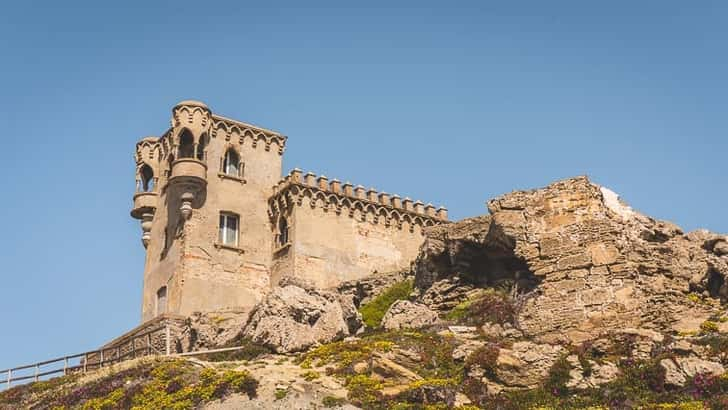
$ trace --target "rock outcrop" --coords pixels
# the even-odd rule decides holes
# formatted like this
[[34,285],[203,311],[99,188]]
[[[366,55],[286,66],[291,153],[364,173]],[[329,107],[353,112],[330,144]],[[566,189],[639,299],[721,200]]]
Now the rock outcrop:
[[274,288],[261,303],[256,306],[243,330],[243,335],[255,342],[269,347],[280,353],[288,353],[302,350],[319,343],[326,343],[341,339],[351,334],[351,328],[362,324],[350,297],[343,297],[336,292],[308,289],[293,285]]
[[438,314],[425,305],[405,300],[400,300],[391,305],[389,309],[385,314],[382,320],[382,327],[388,330],[411,329],[421,328],[427,326],[435,324],[438,320]]
[[725,237],[705,231],[697,231],[685,234],[677,226],[642,215],[621,202],[614,192],[591,183],[585,176],[557,182],[542,189],[512,192],[488,202],[489,215],[428,229],[426,241],[416,265],[415,284],[422,302],[443,312],[465,298],[471,289],[481,287],[503,287],[519,294],[523,303],[518,316],[519,325],[526,334],[551,343],[565,338],[573,342],[590,339],[606,329],[625,327],[651,328],[657,330],[696,331],[728,294],[726,279],[728,272],[728,246]]

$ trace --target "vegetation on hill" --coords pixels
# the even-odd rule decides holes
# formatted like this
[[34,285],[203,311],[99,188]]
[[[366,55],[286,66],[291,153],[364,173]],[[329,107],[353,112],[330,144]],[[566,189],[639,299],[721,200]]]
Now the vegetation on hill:
[[155,410],[160,409],[191,409],[208,402],[222,398],[234,393],[243,393],[253,398],[257,393],[258,382],[247,372],[206,368],[202,369],[184,360],[142,360],[131,367],[84,383],[78,375],[71,375],[57,378],[47,381],[18,386],[0,394],[0,409],[33,408],[72,409],[78,408],[86,410],[119,409]]
[[407,280],[395,284],[388,288],[368,303],[362,305],[359,311],[361,313],[363,322],[370,328],[376,328],[380,326],[382,319],[390,306],[399,300],[406,300],[413,291],[413,284],[412,280]]

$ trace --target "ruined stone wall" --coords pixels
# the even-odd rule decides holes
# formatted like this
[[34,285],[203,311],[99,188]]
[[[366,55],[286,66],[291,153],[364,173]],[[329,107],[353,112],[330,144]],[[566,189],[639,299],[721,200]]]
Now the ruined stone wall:
[[606,329],[625,327],[645,327],[661,330],[696,331],[714,306],[728,295],[725,278],[728,273],[728,259],[720,249],[726,238],[703,230],[685,234],[675,225],[642,215],[620,202],[616,194],[581,177],[558,182],[539,190],[513,192],[490,201],[487,205],[491,215],[428,230],[428,238],[418,263],[416,282],[424,301],[432,306],[450,308],[464,292],[453,296],[450,289],[467,290],[476,287],[497,286],[499,279],[509,279],[528,295],[523,301],[518,320],[526,334],[550,340],[566,338],[572,341],[585,340]]
[[363,278],[375,272],[390,272],[408,268],[417,255],[424,238],[422,232],[423,227],[442,223],[446,217],[444,209],[437,211],[432,206],[369,190],[347,184],[342,185],[335,180],[330,183],[325,177],[316,178],[313,174],[303,175],[296,169],[277,187],[277,192],[271,201],[271,218],[274,226],[279,226],[280,218],[286,218],[288,225],[289,244],[278,243],[274,255],[272,275],[275,284],[281,278],[289,276],[304,280],[320,288],[333,288],[345,281]]

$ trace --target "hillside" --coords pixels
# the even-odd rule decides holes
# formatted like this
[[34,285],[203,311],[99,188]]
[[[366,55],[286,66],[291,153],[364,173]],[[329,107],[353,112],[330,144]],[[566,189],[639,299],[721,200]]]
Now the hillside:
[[580,177],[557,182],[539,190],[511,192],[488,202],[488,215],[430,228],[411,271],[382,274],[323,291],[301,281],[285,280],[251,311],[223,320],[216,311],[193,316],[177,343],[186,351],[226,346],[245,346],[238,352],[202,355],[192,359],[158,357],[132,360],[86,375],[73,375],[18,387],[0,393],[0,409],[31,408],[147,409],[170,408],[237,409],[245,408],[486,409],[569,408],[728,409],[728,313],[724,307],[728,293],[728,237],[706,231],[684,232],[674,224],[650,218],[630,208],[611,191]]

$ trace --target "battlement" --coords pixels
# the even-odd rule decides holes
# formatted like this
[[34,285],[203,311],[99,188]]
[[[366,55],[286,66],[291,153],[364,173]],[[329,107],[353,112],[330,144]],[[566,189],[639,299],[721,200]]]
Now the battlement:
[[380,218],[384,218],[385,225],[394,224],[401,229],[403,222],[408,222],[411,230],[416,224],[422,227],[437,225],[448,221],[447,209],[443,207],[437,208],[430,203],[426,204],[419,200],[414,201],[407,197],[403,199],[399,195],[380,192],[372,188],[367,189],[360,185],[355,186],[348,182],[342,183],[336,179],[329,180],[325,175],[318,176],[311,172],[304,173],[296,167],[273,188],[273,194],[269,200],[270,207],[269,212],[272,220],[284,209],[293,204],[302,205],[304,198],[308,198],[312,208],[320,207],[326,211],[332,210],[338,214],[345,212],[352,218],[358,209],[361,214],[361,220],[365,222],[367,214],[371,214],[373,223],[378,223]]

